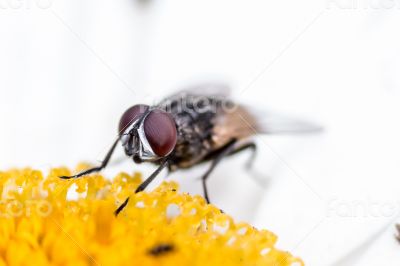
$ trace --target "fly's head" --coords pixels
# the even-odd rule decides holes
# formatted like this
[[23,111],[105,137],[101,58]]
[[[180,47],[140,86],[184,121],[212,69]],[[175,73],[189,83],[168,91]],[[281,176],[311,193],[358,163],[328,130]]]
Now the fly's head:
[[156,161],[166,157],[174,150],[177,140],[177,133],[175,121],[169,113],[158,109],[153,109],[146,105],[135,105],[127,110],[120,119],[119,128],[120,139],[124,148],[126,155],[133,158],[134,161],[138,163],[146,161]]

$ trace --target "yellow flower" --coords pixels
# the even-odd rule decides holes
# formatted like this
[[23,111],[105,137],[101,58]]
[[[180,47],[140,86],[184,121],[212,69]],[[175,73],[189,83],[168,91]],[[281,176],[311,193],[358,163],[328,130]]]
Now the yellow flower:
[[[173,182],[165,182],[151,192],[132,193],[141,182],[140,173],[129,174],[121,173],[112,180],[108,180],[97,174],[74,180],[61,180],[57,176],[68,175],[72,172],[64,167],[51,170],[45,179],[40,171],[29,169],[16,169],[0,173],[0,265],[135,265],[146,266],[159,265],[163,266],[174,265],[272,265],[303,265],[302,261],[286,252],[278,250],[274,247],[278,237],[266,230],[258,230],[245,223],[235,223],[231,217],[223,213],[215,206],[206,204],[202,197],[179,193],[177,184]],[[117,218],[113,212],[128,196],[132,196],[130,202]],[[77,171],[86,166],[81,165]]]

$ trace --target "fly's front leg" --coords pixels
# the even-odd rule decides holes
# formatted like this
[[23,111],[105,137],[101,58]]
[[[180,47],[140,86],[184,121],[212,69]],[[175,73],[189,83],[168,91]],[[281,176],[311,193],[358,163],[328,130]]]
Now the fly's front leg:
[[[135,190],[135,193],[138,193],[144,190],[155,178],[163,169],[169,165],[169,161],[170,160],[166,159],[161,164],[143,183]],[[130,197],[128,197],[115,211],[114,213],[116,217],[124,208],[125,208],[129,201]]]
[[109,162],[112,155],[118,143],[120,138],[118,138],[113,144],[106,156],[102,162],[100,166],[91,168],[80,173],[76,175],[70,176],[60,176],[60,178],[65,179],[70,179],[77,178],[96,172],[98,172],[105,168]]

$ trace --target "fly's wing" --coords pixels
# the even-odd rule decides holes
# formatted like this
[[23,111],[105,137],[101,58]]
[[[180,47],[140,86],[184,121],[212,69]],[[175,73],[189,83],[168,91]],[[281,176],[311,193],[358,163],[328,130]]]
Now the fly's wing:
[[[181,109],[191,105],[194,103],[198,105],[202,103],[219,102],[229,101],[230,93],[231,92],[230,87],[224,84],[214,83],[204,83],[201,84],[185,88],[163,99],[163,100],[156,105],[163,109],[169,110],[173,112],[176,109]],[[178,105],[182,108],[177,108]]]
[[297,118],[286,115],[281,114],[270,111],[262,111],[252,110],[248,108],[252,114],[255,118],[257,129],[258,134],[300,134],[317,133],[322,131],[323,129],[321,126],[311,122]]
[[263,112],[255,111],[248,107],[242,105],[238,105],[233,108],[225,110],[221,109],[219,110],[214,122],[213,133],[213,141],[217,148],[222,146],[233,139],[242,140],[257,134],[299,134],[319,132],[322,128],[314,124],[308,122],[271,112]]
[[[219,110],[219,120],[216,124],[218,131],[225,127],[224,133],[229,130],[235,130],[237,135],[268,134],[295,134],[319,132],[323,129],[315,124],[302,120],[269,111],[262,111],[243,105],[236,105],[238,108],[226,108],[229,110]],[[231,93],[231,89],[228,85],[221,83],[204,83],[192,86],[191,86],[177,92],[169,97],[169,99],[177,98],[189,95],[191,96],[216,98],[223,102],[228,102],[234,105],[234,102],[230,100]]]

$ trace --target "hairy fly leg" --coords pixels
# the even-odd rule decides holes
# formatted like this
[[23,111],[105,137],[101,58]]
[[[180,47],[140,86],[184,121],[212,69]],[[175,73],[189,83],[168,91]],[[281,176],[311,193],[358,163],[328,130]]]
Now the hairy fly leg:
[[[170,160],[166,159],[160,165],[142,184],[136,189],[135,193],[138,193],[144,190],[155,178],[164,168],[168,166]],[[129,201],[130,197],[128,197],[115,211],[114,213],[116,216],[125,208]]]
[[247,169],[249,169],[251,168],[256,157],[257,151],[257,146],[254,142],[250,142],[240,146],[229,154],[229,156],[232,155],[236,154],[245,150],[246,150],[250,149],[252,153],[249,159],[246,163],[245,165]]
[[230,154],[235,148],[236,140],[232,140],[223,148],[217,153],[215,154],[210,166],[206,173],[202,176],[202,183],[204,194],[204,199],[205,197],[207,203],[211,203],[210,202],[207,189],[206,182],[207,179],[211,173],[223,158]]
[[105,168],[109,162],[112,155],[120,139],[121,138],[117,138],[117,140],[115,141],[105,157],[100,166],[91,168],[80,173],[76,175],[70,176],[60,176],[60,178],[65,179],[70,179],[77,178],[96,172],[98,172]]

